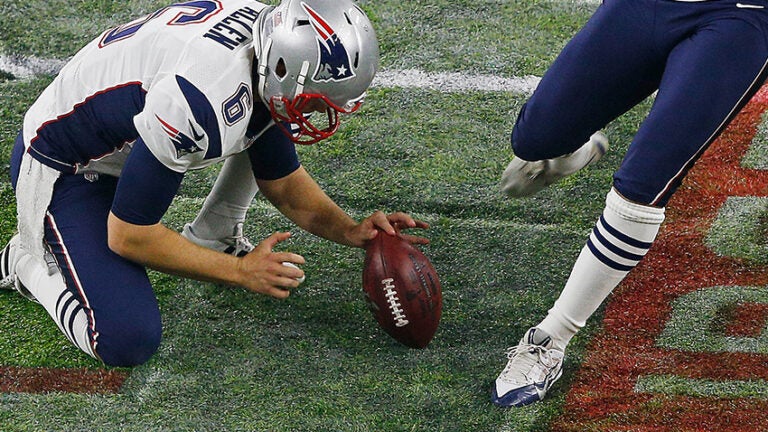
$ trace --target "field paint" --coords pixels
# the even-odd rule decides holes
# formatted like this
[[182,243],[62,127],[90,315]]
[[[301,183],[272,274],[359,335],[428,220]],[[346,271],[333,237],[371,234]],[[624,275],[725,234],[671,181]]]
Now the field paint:
[[[538,84],[541,78],[534,76],[515,77],[507,78],[493,75],[473,74],[468,74],[457,72],[441,72],[429,73],[417,69],[391,70],[380,70],[372,83],[372,87],[395,88],[413,88],[434,90],[449,93],[471,91],[506,92],[522,94],[530,94]],[[21,79],[26,79],[41,75],[55,75],[66,63],[68,59],[48,59],[31,56],[32,57],[0,55],[0,71],[8,72]]]
[[531,94],[540,81],[540,77],[530,76],[506,78],[492,75],[468,74],[457,72],[444,72],[430,73],[414,69],[406,69],[404,70],[382,70],[376,76],[373,83],[373,87],[399,88],[414,88],[435,90],[449,93],[471,91],[506,92],[525,94]]
[[124,382],[130,374],[130,370],[116,369],[61,368],[0,366],[0,393],[45,393],[65,391],[71,393],[94,394],[112,394],[117,393]]

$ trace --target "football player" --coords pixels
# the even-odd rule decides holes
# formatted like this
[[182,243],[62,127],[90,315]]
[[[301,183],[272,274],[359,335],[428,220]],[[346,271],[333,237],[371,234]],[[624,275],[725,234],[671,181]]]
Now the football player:
[[[149,15],[104,32],[77,53],[28,110],[12,153],[12,182],[17,195],[19,232],[0,253],[0,286],[15,289],[42,305],[73,345],[109,366],[134,366],[146,362],[158,348],[161,336],[160,312],[145,267],[198,280],[240,286],[255,292],[284,299],[302,281],[304,256],[272,250],[291,236],[288,232],[276,232],[254,246],[243,237],[242,226],[250,202],[259,190],[276,208],[303,229],[337,243],[359,248],[378,234],[377,227],[394,235],[394,226],[427,228],[426,224],[400,212],[386,215],[379,210],[358,223],[333,202],[300,164],[294,144],[312,144],[335,133],[341,115],[357,111],[378,68],[379,52],[375,31],[363,11],[352,0],[285,0],[275,7],[249,0],[200,0],[173,4]],[[226,161],[198,216],[179,234],[160,224],[187,171],[209,166]],[[426,243],[425,237],[407,236],[411,242]]]
[[527,331],[517,345],[508,350],[508,362],[492,388],[492,402],[502,407],[521,406],[540,401],[562,373],[563,354],[570,340],[618,284],[648,252],[664,219],[664,208],[690,168],[766,80],[768,56],[768,2],[761,0],[605,0],[586,24],[563,49],[520,112],[511,136],[515,157],[502,175],[502,188],[511,198],[531,195],[557,180],[599,160],[609,145],[600,129],[657,91],[653,106],[638,130],[619,169],[615,172],[604,210],[576,261],[562,292],[543,320]]

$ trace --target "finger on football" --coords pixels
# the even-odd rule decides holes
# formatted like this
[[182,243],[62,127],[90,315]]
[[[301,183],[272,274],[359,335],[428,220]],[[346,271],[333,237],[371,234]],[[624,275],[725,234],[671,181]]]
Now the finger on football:
[[405,234],[400,233],[400,237],[403,239],[412,244],[418,244],[425,245],[430,243],[430,240],[424,237]]
[[404,226],[411,227],[415,226],[415,221],[411,216],[406,213],[402,212],[395,212],[388,215],[387,217],[390,222],[394,224],[402,225]]
[[425,222],[419,220],[415,220],[415,224],[414,228],[425,229],[429,229],[429,224]]
[[401,212],[396,212],[389,215],[388,218],[393,225],[395,225],[395,229],[417,228],[424,229],[428,229],[429,225],[425,222],[415,219],[407,213]]
[[399,230],[412,228],[423,229],[427,229],[430,227],[428,223],[418,220],[412,219],[413,224],[403,224],[399,222],[395,222],[394,224],[396,229]]
[[[381,211],[377,211],[368,218],[372,224],[390,235],[394,235],[397,233],[395,228],[392,222],[387,215],[386,215]],[[375,237],[375,233],[374,235],[369,238]]]

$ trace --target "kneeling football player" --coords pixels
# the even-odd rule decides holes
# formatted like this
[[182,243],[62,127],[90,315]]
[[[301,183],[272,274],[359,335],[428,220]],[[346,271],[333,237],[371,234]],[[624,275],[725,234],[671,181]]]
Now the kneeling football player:
[[[14,288],[43,306],[67,338],[81,350],[111,366],[134,366],[146,362],[158,348],[161,337],[161,315],[145,267],[189,278],[239,286],[260,293],[284,299],[303,279],[302,255],[272,250],[291,234],[276,232],[254,247],[243,235],[242,226],[249,204],[258,191],[301,228],[334,242],[358,248],[377,235],[377,227],[393,234],[393,225],[427,228],[405,213],[385,214],[379,211],[359,222],[352,219],[326,195],[299,162],[294,144],[312,144],[335,133],[340,115],[357,111],[378,68],[379,52],[375,33],[365,13],[351,1],[285,0],[275,7],[248,0],[221,0],[174,4],[132,23],[108,30],[78,51],[28,111],[12,153],[11,172],[17,200],[19,232],[0,253],[0,288]],[[196,220],[185,226],[181,236],[160,223],[187,171],[203,168],[226,161]],[[416,244],[428,241],[422,237],[407,236]]]

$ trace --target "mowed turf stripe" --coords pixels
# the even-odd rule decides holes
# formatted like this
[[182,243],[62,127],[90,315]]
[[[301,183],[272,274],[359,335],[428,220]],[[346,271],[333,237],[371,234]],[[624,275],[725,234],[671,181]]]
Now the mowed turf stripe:
[[[751,264],[740,259],[719,256],[705,245],[705,236],[720,207],[732,196],[766,196],[768,192],[768,172],[740,167],[740,161],[750,145],[768,105],[768,90],[764,87],[704,155],[668,206],[666,222],[649,254],[619,287],[606,307],[603,329],[590,344],[585,361],[577,375],[567,398],[564,415],[552,425],[555,431],[584,431],[651,430],[655,431],[716,430],[762,431],[768,423],[768,402],[764,386],[768,376],[768,356],[764,355],[765,339],[750,337],[757,348],[751,352],[715,351],[704,343],[690,349],[683,340],[676,343],[687,348],[669,348],[669,335],[661,345],[660,336],[665,332],[673,335],[678,330],[669,324],[677,298],[700,291],[706,294],[726,295],[728,289],[765,290],[768,283],[768,266]],[[723,313],[708,328],[708,337],[734,338],[727,333],[739,324],[739,309],[763,310],[750,301],[740,304],[730,305],[737,313]],[[696,315],[704,311],[687,312]]]

